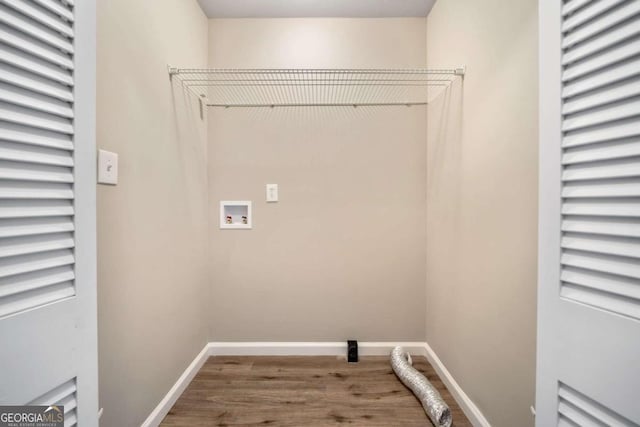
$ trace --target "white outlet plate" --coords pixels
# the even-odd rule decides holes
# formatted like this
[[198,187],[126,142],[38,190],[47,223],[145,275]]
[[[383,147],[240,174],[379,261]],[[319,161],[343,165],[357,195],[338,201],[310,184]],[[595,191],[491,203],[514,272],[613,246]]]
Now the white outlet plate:
[[118,155],[119,154],[100,149],[98,152],[98,183],[103,184],[116,185],[118,182]]
[[269,202],[278,202],[278,184],[266,184],[266,201]]

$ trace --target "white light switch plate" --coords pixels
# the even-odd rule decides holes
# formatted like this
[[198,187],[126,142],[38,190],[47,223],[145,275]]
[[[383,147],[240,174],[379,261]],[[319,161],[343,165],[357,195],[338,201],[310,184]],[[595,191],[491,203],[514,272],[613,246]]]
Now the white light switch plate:
[[98,153],[98,183],[105,184],[116,185],[118,182],[118,155],[119,154],[100,149]]
[[277,202],[278,200],[278,184],[266,184],[266,201],[269,202]]

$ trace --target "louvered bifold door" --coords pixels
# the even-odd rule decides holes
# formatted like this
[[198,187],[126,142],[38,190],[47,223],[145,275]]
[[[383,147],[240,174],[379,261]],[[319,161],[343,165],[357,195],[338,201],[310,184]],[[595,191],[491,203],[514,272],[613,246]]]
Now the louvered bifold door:
[[[640,320],[640,1],[601,1],[585,6],[564,19],[563,64],[563,162],[562,280],[561,295],[569,299]],[[611,9],[603,12],[603,3],[610,3]]]
[[[0,133],[0,305],[0,316],[8,315],[73,296],[75,294],[73,249],[74,245],[73,130],[73,23],[50,15],[52,11],[27,1],[0,2],[0,33],[3,62],[0,68],[0,119],[3,123]],[[70,20],[73,16],[69,10],[51,0],[51,7],[56,5]]]
[[[94,152],[95,6],[94,1],[52,0],[0,0],[0,343],[0,404],[54,403],[71,402],[66,425],[75,425],[81,414],[82,386],[86,374],[95,382],[95,373],[85,374],[86,362],[82,359],[95,357],[95,351],[86,346],[95,346],[95,337],[86,337],[91,329],[95,335],[95,251],[95,224],[90,217],[96,209],[93,168]],[[73,395],[55,393],[73,386]],[[59,397],[60,401],[45,401],[48,397]],[[96,409],[87,396],[87,406]]]
[[633,426],[640,425],[640,282],[640,0],[569,0],[541,2],[541,60],[540,136],[541,164],[539,308],[538,425],[600,425]]

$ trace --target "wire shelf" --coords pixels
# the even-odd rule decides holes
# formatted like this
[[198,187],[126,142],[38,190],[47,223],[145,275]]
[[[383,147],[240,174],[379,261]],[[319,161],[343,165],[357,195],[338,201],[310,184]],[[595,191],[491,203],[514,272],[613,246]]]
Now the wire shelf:
[[183,86],[195,95],[201,98],[206,105],[212,107],[291,107],[314,106],[345,106],[424,105],[440,90],[450,85],[455,79],[462,78],[465,72],[464,67],[451,69],[195,69],[169,68],[170,78],[179,80]]

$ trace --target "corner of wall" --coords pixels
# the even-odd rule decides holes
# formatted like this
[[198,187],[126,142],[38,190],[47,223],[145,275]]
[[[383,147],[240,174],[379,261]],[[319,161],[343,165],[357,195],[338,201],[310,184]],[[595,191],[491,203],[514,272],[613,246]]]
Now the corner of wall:
[[436,3],[427,19],[427,62],[429,67],[469,66],[464,81],[453,86],[431,102],[428,108],[428,136],[426,334],[428,343],[458,383],[493,424],[529,426],[534,422],[529,409],[535,395],[535,335],[537,216],[537,0],[506,2],[499,0],[477,2],[461,0],[441,0]]

